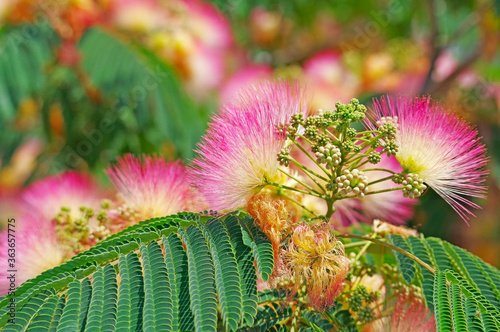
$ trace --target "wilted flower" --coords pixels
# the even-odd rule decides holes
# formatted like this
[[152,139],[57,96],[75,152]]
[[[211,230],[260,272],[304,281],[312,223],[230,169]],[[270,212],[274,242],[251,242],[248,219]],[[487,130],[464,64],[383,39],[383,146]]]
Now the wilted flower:
[[468,214],[474,215],[467,207],[479,208],[480,207],[463,196],[484,197],[485,188],[483,184],[487,171],[482,169],[486,162],[484,145],[480,143],[476,130],[463,120],[426,98],[409,99],[404,97],[395,98],[388,97],[376,101],[371,116],[372,123],[367,123],[367,127],[375,129],[375,122],[398,121],[398,129],[395,137],[398,147],[396,156],[411,183],[402,179],[401,183],[408,187],[410,192],[416,191],[418,197],[425,188],[423,182],[436,191],[464,220],[468,220]]
[[287,122],[292,114],[299,113],[305,114],[308,110],[303,91],[296,84],[292,84],[282,81],[274,81],[259,84],[243,91],[236,102],[225,107],[213,120],[199,147],[200,156],[193,161],[193,181],[204,195],[213,210],[234,209],[245,205],[249,199],[277,177],[279,163],[276,157],[284,145],[286,138],[284,134],[277,131],[276,125]]
[[310,303],[315,307],[319,309],[324,309],[330,307],[341,290],[344,281],[348,273],[350,264],[348,259],[345,254],[343,244],[334,237],[329,226],[325,224],[318,227],[314,227],[307,225],[301,225],[295,228],[288,248],[283,257],[286,264],[289,270],[295,285],[294,292],[296,292],[305,284]]
[[378,219],[373,220],[373,231],[378,234],[384,237],[388,234],[396,234],[405,237],[413,236],[418,237],[418,232],[415,230],[407,227],[401,226],[396,226]]
[[118,199],[121,204],[118,210],[119,214],[126,219],[132,222],[160,216],[165,216],[186,210],[193,207],[193,202],[191,201],[194,197],[188,182],[185,168],[181,162],[167,162],[159,157],[153,156],[145,156],[141,158],[137,158],[131,155],[126,155],[118,160],[117,165],[113,166],[107,170],[107,174],[118,191]]
[[278,257],[280,249],[280,245],[284,236],[289,229],[294,218],[300,218],[300,215],[293,215],[296,210],[296,206],[293,206],[292,203],[285,198],[273,195],[270,191],[263,190],[251,198],[247,205],[247,211],[252,216],[259,227],[268,237],[272,243],[276,266],[279,261]]

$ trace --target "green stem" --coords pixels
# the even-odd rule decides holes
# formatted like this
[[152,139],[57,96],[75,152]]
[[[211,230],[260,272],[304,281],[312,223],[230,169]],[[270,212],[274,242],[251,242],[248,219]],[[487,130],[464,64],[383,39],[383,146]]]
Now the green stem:
[[363,236],[351,234],[341,234],[335,236],[338,238],[351,238],[363,240],[372,242],[381,246],[387,247],[404,255],[416,262],[433,274],[436,273],[435,269],[430,266],[426,263],[411,253],[398,247],[391,244],[374,238]]
[[315,212],[311,210],[304,205],[293,198],[286,195],[281,195],[284,197],[288,200],[289,200],[297,205],[298,205],[308,212],[314,216],[314,218],[317,218],[318,216]]
[[266,182],[267,185],[275,186],[275,187],[289,190],[294,191],[301,193],[306,194],[320,198],[325,199],[325,196],[323,195],[319,195],[312,192],[310,192],[303,190],[291,187],[276,183],[272,182]]
[[333,206],[334,200],[333,200],[330,198],[325,198],[325,200],[327,204],[327,208],[328,208],[327,212],[325,216],[326,220],[329,221],[332,216],[335,212],[335,208]]
[[296,181],[296,182],[300,184],[310,191],[315,193],[319,195],[321,195],[321,193],[320,193],[313,188],[303,182],[297,178],[285,171],[280,168],[278,168],[278,170],[287,176],[291,178]]
[[355,261],[358,261],[360,258],[366,251],[372,243],[373,242],[368,241],[367,242],[359,252],[355,258]]
[[364,172],[373,171],[381,171],[388,172],[392,174],[396,174],[397,173],[386,169],[380,168],[371,168],[369,169],[365,169],[361,170]]
[[368,186],[378,183],[385,181],[390,180],[393,178],[393,175],[383,178],[370,182],[367,184]]
[[292,158],[289,160],[293,163],[303,171],[310,179],[314,181],[316,185],[321,188],[325,193],[327,191],[319,183],[314,176],[315,176],[327,182],[330,181],[326,178],[325,178],[299,163],[299,162]]
[[366,244],[367,243],[372,243],[368,241],[359,241],[357,242],[353,242],[345,244],[344,243],[344,248],[347,249],[349,248],[361,246]]
[[366,160],[360,164],[354,165],[352,165],[349,167],[351,170],[355,168],[358,168],[368,163],[369,161],[370,160]]
[[310,327],[316,332],[325,332],[324,330],[319,327],[315,324],[309,321],[303,317],[301,317],[301,322],[305,325],[309,326]]
[[[304,153],[316,164],[317,164],[320,169],[328,176],[329,176],[329,174],[327,170],[323,167],[320,164],[316,163],[316,159],[311,156],[303,147],[294,140],[291,141]],[[312,142],[308,140],[308,139],[301,135],[298,136],[303,139],[311,145],[312,145]],[[326,181],[328,181],[327,179]]]
[[328,311],[325,311],[325,315],[327,316],[330,321],[330,322],[334,323],[337,327],[339,327],[343,325],[333,314]]

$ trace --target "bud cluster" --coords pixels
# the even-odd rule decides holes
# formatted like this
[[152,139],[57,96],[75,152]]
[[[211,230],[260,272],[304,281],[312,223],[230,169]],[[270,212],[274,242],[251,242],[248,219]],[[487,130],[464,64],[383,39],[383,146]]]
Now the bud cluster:
[[404,185],[403,192],[404,197],[408,197],[412,199],[421,196],[425,191],[428,187],[424,184],[424,180],[417,174],[410,173],[405,176],[398,174],[394,176],[393,181],[398,184]]
[[342,155],[340,149],[336,146],[328,142],[325,146],[319,146],[315,155],[317,157],[316,162],[319,164],[326,164],[326,168],[329,169],[333,166],[337,166],[341,163],[342,159]]
[[68,256],[69,257],[73,256],[76,253],[86,250],[99,241],[107,237],[112,233],[104,224],[107,220],[106,212],[100,211],[96,214],[93,209],[82,206],[79,210],[80,212],[80,216],[75,218],[70,208],[62,207],[60,211],[55,218],[56,226],[55,225],[56,235]]
[[357,196],[361,198],[368,192],[368,179],[365,174],[357,169],[350,170],[344,170],[342,175],[336,178],[336,182],[338,187],[339,193],[344,196],[352,192]]

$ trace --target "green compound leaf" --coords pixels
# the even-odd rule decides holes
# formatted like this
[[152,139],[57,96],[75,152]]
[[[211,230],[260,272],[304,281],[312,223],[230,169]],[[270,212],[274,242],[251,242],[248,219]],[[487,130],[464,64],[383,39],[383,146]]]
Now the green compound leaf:
[[256,264],[264,276],[268,277],[274,265],[271,242],[255,227],[253,220],[248,216],[240,213],[221,215],[206,215],[190,213],[180,213],[175,215],[141,222],[107,238],[89,250],[81,253],[59,266],[49,270],[21,285],[16,291],[17,319],[16,324],[9,323],[9,297],[0,298],[0,329],[7,331],[214,331],[221,328],[234,331],[244,327],[261,326],[276,330],[281,329],[279,322],[288,318],[289,310],[282,310],[274,302],[282,300],[283,296],[267,298],[274,303],[258,308]]
[[274,268],[274,261],[272,244],[271,243],[264,233],[259,230],[251,217],[248,216],[240,219],[240,225],[242,229],[243,240],[244,244],[250,247],[257,263],[257,268],[259,273],[264,281],[267,281]]
[[193,316],[190,309],[189,282],[187,257],[185,251],[184,251],[182,242],[178,236],[173,234],[168,237],[169,238],[163,237],[163,244],[165,252],[165,262],[171,283],[172,291],[173,317],[172,326],[173,330],[190,331],[194,330]]
[[190,281],[191,310],[193,311],[195,327],[197,331],[216,331],[217,325],[217,303],[215,287],[215,274],[212,260],[210,256],[208,245],[201,231],[194,226],[190,226],[185,232],[182,228],[179,233],[186,247],[188,259],[188,265]]
[[82,281],[76,280],[70,283],[68,287],[67,299],[66,304],[57,329],[58,332],[71,331],[79,331],[84,329],[92,291],[91,284],[88,278],[86,278]]
[[220,220],[216,219],[207,223],[206,227],[200,223],[199,227],[203,232],[209,243],[215,270],[215,278],[223,321],[234,331],[238,328],[238,324],[241,322],[243,305],[241,280],[236,258],[235,253],[231,245],[229,236],[227,231]]
[[142,271],[138,256],[134,253],[130,253],[126,256],[120,256],[119,263],[120,277],[119,296],[117,306],[117,321],[116,326],[117,330],[138,331],[142,331],[142,310],[144,302],[144,297]]
[[170,281],[167,272],[161,247],[158,243],[153,241],[148,245],[142,244],[141,249],[144,277],[144,290],[145,298],[143,312],[143,331],[164,331],[172,330],[172,322],[173,316],[172,307],[173,307]]
[[115,269],[110,265],[106,265],[104,268],[100,267],[97,268],[97,272],[93,276],[93,290],[90,305],[86,331],[93,331],[97,332],[102,331],[112,331],[116,323],[117,299],[117,292],[118,290]]
[[406,256],[398,253],[396,257],[404,279],[408,283],[413,283],[422,286],[424,297],[429,308],[434,312],[438,331],[500,331],[500,294],[499,290],[500,280],[500,271],[467,251],[436,238],[411,237],[405,238],[398,235],[388,235],[388,240],[393,244],[411,253],[436,270],[435,275]]

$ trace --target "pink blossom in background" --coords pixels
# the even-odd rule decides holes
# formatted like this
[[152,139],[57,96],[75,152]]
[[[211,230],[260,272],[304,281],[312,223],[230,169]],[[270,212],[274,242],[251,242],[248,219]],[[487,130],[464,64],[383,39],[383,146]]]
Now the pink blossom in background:
[[239,70],[224,83],[219,94],[219,104],[224,105],[229,103],[235,98],[236,98],[240,90],[247,88],[253,84],[257,84],[258,82],[271,79],[272,75],[272,67],[268,65],[264,64],[249,64]]
[[[33,213],[16,219],[15,223],[16,249],[16,288],[29,279],[34,278],[44,271],[59,265],[63,262],[66,253],[59,244],[56,235],[54,223],[43,219]],[[10,286],[10,282],[7,278],[9,274],[8,259],[8,240],[7,229],[0,233],[0,296],[5,295],[8,291]]]
[[431,311],[427,308],[423,299],[417,294],[412,294],[410,291],[410,294],[398,294],[393,300],[388,302],[385,306],[385,310],[378,309],[380,318],[373,321],[361,329],[362,332],[436,332],[436,326],[435,318]]
[[76,218],[80,216],[80,207],[84,206],[93,209],[98,209],[102,201],[106,196],[96,182],[88,175],[72,171],[68,171],[61,174],[49,176],[39,180],[30,185],[23,193],[21,198],[24,209],[28,212],[39,216],[41,220],[51,221],[60,212],[62,207],[69,208],[71,217]]
[[108,169],[107,173],[111,181],[117,190],[119,205],[125,206],[132,211],[137,213],[138,221],[150,218],[170,215],[186,210],[188,206],[192,206],[191,200],[193,199],[185,168],[181,162],[167,162],[160,157],[152,156],[135,157],[131,155],[126,155],[118,160],[116,164]]
[[229,22],[227,18],[219,12],[217,8],[209,2],[197,0],[183,0],[180,2],[184,3],[188,12],[186,18],[187,24],[195,39],[201,41],[204,45],[213,49],[227,49],[233,47],[234,43],[233,33]]
[[226,75],[225,60],[226,62],[225,55],[221,50],[211,48],[206,46],[201,43],[196,43],[187,55],[185,62],[185,80],[186,88],[190,94],[198,100],[207,98],[212,91],[213,93],[218,86],[222,83]]
[[[439,82],[443,81],[445,79],[455,71],[459,65],[459,62],[456,58],[451,51],[445,50],[440,55],[436,60],[434,69],[432,77],[434,81]],[[479,79],[478,75],[471,69],[467,69],[458,75],[457,81],[461,87],[466,88],[472,88],[478,83]]]
[[112,0],[110,6],[110,14],[109,18],[112,24],[122,29],[140,33],[151,32],[167,27],[168,21],[167,13],[157,0]]
[[331,50],[326,50],[318,53],[305,61],[303,68],[304,72],[304,80],[307,87],[313,94],[313,103],[318,108],[327,110],[330,109],[339,101],[347,103],[358,94],[360,86],[359,80],[342,62],[342,55],[339,51]]

